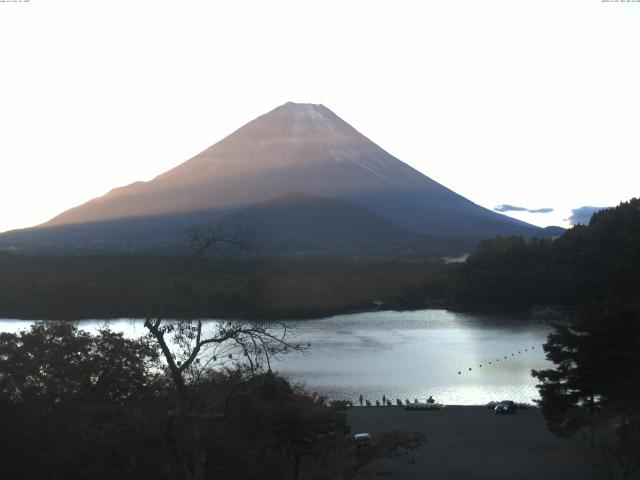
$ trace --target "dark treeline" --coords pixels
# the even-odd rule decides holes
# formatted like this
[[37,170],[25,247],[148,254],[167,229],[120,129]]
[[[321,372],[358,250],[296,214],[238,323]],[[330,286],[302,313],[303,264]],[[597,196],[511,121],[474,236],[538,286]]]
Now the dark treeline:
[[399,305],[414,308],[442,304],[454,308],[477,309],[529,309],[534,306],[569,306],[573,309],[584,303],[601,301],[612,292],[623,296],[629,301],[640,301],[640,292],[637,287],[640,283],[640,200],[634,199],[615,208],[600,211],[593,216],[589,225],[577,225],[555,240],[526,240],[521,237],[499,237],[482,241],[463,264],[449,266],[435,274],[426,275],[403,290],[396,300]]
[[[245,259],[202,258],[192,266],[187,275],[176,281],[177,274],[186,264],[186,257],[119,255],[81,255],[73,256],[0,254],[0,316],[12,318],[50,319],[140,317],[147,313],[146,306],[157,302],[157,293],[169,290],[180,293],[185,302],[165,305],[163,314],[176,317],[195,314],[205,317],[305,317],[372,308],[374,301],[383,301],[385,307],[403,309],[438,307],[477,309],[526,309],[536,306],[552,305],[577,306],[587,301],[602,300],[610,290],[633,298],[640,283],[640,201],[634,199],[615,208],[602,211],[594,215],[589,225],[574,227],[555,240],[526,240],[521,237],[501,237],[482,241],[464,263],[376,261],[366,260],[289,259],[268,257]],[[187,303],[188,313],[180,310]]]
[[461,268],[452,287],[452,299],[455,304],[486,306],[578,305],[588,301],[601,301],[610,292],[630,298],[640,295],[638,288],[640,284],[640,200],[634,199],[615,208],[600,211],[593,216],[589,225],[577,225],[555,240],[536,240],[527,242],[519,237],[499,238],[483,241],[474,251]]
[[176,280],[188,261],[185,257],[121,256],[88,255],[84,256],[20,255],[0,253],[0,316],[7,318],[56,319],[143,317],[148,313],[147,306],[158,303],[158,296],[167,291],[180,292],[183,302],[164,304],[164,315],[176,317],[196,315],[207,317],[239,317],[316,316],[352,310],[372,308],[372,302],[378,300],[388,303],[398,298],[401,291],[427,277],[443,275],[447,266],[442,264],[329,260],[259,259],[244,260],[207,258],[199,259],[189,269],[188,274]]

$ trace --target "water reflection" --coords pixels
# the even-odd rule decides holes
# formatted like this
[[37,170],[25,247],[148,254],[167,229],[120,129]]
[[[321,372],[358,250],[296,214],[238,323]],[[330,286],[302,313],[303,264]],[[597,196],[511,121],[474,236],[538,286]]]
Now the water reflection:
[[[312,345],[304,354],[296,352],[282,357],[272,363],[274,368],[294,381],[305,384],[307,389],[334,399],[349,399],[357,403],[360,394],[374,403],[384,395],[393,401],[397,398],[424,401],[430,394],[439,402],[450,404],[480,404],[502,399],[529,402],[538,396],[530,370],[548,367],[541,347],[551,326],[541,320],[533,324],[521,318],[448,312],[444,310],[423,310],[410,312],[375,312],[337,316],[314,320],[286,321],[294,333],[293,341]],[[112,329],[125,332],[129,336],[139,336],[146,333],[141,321],[121,319],[108,322]],[[15,331],[29,323],[12,320],[0,320],[0,331]],[[104,325],[102,321],[83,321],[78,323],[81,329],[92,331]],[[210,320],[209,328],[215,327],[215,320]]]

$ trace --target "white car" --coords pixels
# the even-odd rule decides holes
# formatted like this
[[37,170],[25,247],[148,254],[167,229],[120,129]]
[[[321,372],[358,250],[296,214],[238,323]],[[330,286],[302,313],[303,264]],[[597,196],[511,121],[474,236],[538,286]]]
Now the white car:
[[371,443],[371,437],[369,433],[358,433],[354,435],[354,437],[357,446],[366,445],[370,445]]

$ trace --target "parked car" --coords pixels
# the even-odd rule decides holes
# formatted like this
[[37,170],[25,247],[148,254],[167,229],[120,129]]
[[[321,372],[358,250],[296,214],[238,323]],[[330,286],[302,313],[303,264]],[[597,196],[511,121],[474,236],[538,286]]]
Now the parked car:
[[370,445],[371,443],[371,437],[369,433],[358,433],[354,435],[354,438],[357,446]]
[[497,403],[494,407],[494,412],[497,414],[506,414],[515,413],[517,409],[515,402],[508,400],[504,400]]

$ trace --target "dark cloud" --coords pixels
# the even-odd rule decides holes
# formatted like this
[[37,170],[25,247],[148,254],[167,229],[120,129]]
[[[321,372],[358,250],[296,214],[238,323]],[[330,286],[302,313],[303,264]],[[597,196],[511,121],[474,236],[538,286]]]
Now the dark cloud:
[[555,210],[552,208],[548,208],[530,209],[506,204],[502,204],[495,207],[494,211],[502,212],[517,211],[522,211],[530,213],[550,213]]
[[535,209],[531,210],[528,210],[529,213],[550,213],[554,211],[554,210],[555,209],[546,207],[544,208]]
[[587,206],[583,206],[572,210],[572,215],[564,221],[568,221],[572,225],[582,224],[586,225],[590,223],[589,222],[593,214],[599,211],[610,207],[599,207]]
[[527,209],[526,208],[514,206],[506,204],[502,204],[495,207],[494,206],[494,211],[502,212],[515,211],[527,211]]

